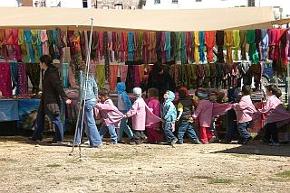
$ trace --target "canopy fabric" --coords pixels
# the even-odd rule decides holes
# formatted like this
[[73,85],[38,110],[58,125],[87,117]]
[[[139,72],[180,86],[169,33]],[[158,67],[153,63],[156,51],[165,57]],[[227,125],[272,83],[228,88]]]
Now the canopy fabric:
[[89,29],[90,25],[90,18],[94,19],[94,30],[100,30],[115,31],[119,30],[130,31],[185,31],[207,31],[216,30],[235,29],[243,26],[249,29],[253,29],[257,28],[255,24],[260,24],[258,28],[271,28],[273,19],[272,7],[250,7],[228,8],[209,9],[187,10],[113,10],[91,9],[48,8],[19,7],[21,8],[0,8],[1,17],[0,18],[0,28],[28,28],[46,29],[58,27],[60,28],[73,29]]

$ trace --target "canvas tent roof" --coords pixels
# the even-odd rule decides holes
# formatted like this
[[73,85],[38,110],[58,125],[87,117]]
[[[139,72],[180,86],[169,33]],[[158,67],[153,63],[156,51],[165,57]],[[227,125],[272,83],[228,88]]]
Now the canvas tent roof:
[[229,8],[210,9],[188,10],[113,10],[91,9],[48,8],[19,7],[21,8],[0,8],[1,17],[0,18],[0,28],[25,28],[25,27],[41,29],[45,28],[46,29],[58,27],[69,29],[89,29],[90,25],[90,18],[94,18],[94,24],[95,30],[105,30],[109,31],[118,30],[166,31],[199,31],[222,30],[243,27],[249,29],[257,28],[257,23],[260,28],[272,28],[273,13],[271,7],[263,7],[259,8],[255,7]]

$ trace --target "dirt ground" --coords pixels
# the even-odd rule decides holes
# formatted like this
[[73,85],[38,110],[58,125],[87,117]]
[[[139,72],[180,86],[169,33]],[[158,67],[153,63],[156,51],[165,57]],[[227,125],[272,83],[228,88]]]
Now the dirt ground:
[[23,193],[27,192],[72,193],[103,192],[150,192],[154,193],[173,192],[210,192],[214,193],[255,192],[268,193],[268,192],[290,193],[290,145],[284,145],[280,147],[273,147],[257,144],[242,146],[235,144],[219,144],[197,145],[188,144],[178,145],[174,148],[169,146],[145,144],[136,146],[120,144],[116,145],[105,145],[100,149],[82,148],[83,157],[79,160],[77,147],[73,156],[69,155],[71,147],[29,144],[24,137],[0,137],[0,193],[12,192]]

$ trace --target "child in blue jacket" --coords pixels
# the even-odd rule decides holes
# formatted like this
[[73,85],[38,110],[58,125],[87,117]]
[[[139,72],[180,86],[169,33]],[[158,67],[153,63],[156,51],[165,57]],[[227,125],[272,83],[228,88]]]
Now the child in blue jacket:
[[176,108],[173,103],[175,96],[175,94],[171,91],[167,91],[164,95],[164,99],[165,101],[163,105],[162,114],[163,123],[163,127],[166,139],[169,144],[174,145],[178,141],[176,137],[175,137],[173,133],[175,129],[175,124],[177,117],[177,112]]

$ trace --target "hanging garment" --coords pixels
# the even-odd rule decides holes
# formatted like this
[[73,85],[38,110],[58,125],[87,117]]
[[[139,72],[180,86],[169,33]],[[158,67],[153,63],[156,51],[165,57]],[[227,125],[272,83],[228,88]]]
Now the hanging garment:
[[73,73],[72,67],[70,63],[68,73],[69,84],[71,88],[78,88],[78,86],[76,82],[75,73]]
[[288,30],[287,35],[287,41],[288,49],[287,54],[288,52],[287,57],[288,55],[288,60],[290,60],[290,30]]
[[69,86],[69,64],[67,63],[62,63],[61,68],[61,75],[63,86],[64,88],[68,88]]
[[85,61],[86,61],[87,49],[86,44],[86,40],[87,36],[86,38],[85,33],[87,32],[84,31],[80,32],[80,40],[81,52],[82,60]]
[[258,53],[256,49],[255,34],[255,30],[247,30],[246,34],[246,38],[247,42],[249,45],[249,57],[250,61],[254,64],[257,64],[259,62],[259,58]]
[[157,59],[157,63],[162,63],[162,45],[163,47],[162,42],[162,32],[156,32],[156,43],[155,48]]
[[16,59],[17,61],[21,61],[22,59],[20,46],[18,44],[19,39],[18,38],[19,34],[18,36],[18,29],[14,29],[12,30],[13,46],[15,51]]
[[5,31],[4,29],[0,29],[0,56],[4,57],[2,58],[6,58],[8,57],[7,48],[6,50],[5,35]]
[[165,32],[161,32],[161,48],[162,62],[163,64],[167,62],[166,55],[166,37]]
[[96,60],[97,47],[98,43],[98,34],[95,30],[92,35],[92,39],[91,52],[91,58],[92,60]]
[[287,65],[288,63],[288,45],[289,47],[287,40],[287,35],[288,30],[285,30],[281,33],[283,34],[280,39],[280,47],[281,57],[281,61],[283,65]]
[[192,37],[192,33],[190,32],[186,32],[186,43],[185,41],[186,47],[186,51],[187,59],[189,63],[192,63],[194,59],[193,60],[192,45],[193,44],[192,40],[193,42]]
[[148,51],[149,43],[149,32],[144,32],[143,35],[143,39],[142,43],[143,47],[142,51],[143,49],[142,53],[143,61],[146,65],[147,64],[149,63],[148,56],[149,58],[149,52],[148,54],[149,50]]
[[224,41],[224,31],[217,31],[216,34],[216,44],[218,48],[217,57],[217,62],[223,63],[224,61],[224,55],[223,51]]
[[241,60],[247,60],[246,49],[246,41],[247,43],[246,36],[246,31],[242,30],[239,31],[240,38],[240,42],[241,56]]
[[18,73],[17,92],[19,96],[22,96],[28,94],[28,79],[26,71],[26,65],[23,63],[18,63]]
[[197,65],[195,64],[191,64],[190,66],[191,70],[190,81],[193,89],[196,89],[197,87]]
[[205,42],[207,50],[207,61],[210,63],[214,61],[214,56],[213,49],[215,45],[216,36],[216,32],[214,31],[208,31],[206,32],[205,33]]
[[[16,62],[10,62],[12,63],[8,63],[10,64],[10,68],[12,81],[12,89],[14,92],[14,90],[16,91],[15,94],[18,95],[18,63]],[[13,91],[12,94],[14,94]]]
[[49,51],[48,38],[46,31],[47,30],[41,30],[40,34],[42,45],[42,51],[44,55],[49,55]]
[[221,88],[221,83],[223,79],[224,74],[223,67],[223,63],[216,63],[216,83],[215,87],[217,88]]
[[34,63],[35,63],[35,54],[32,43],[32,35],[31,30],[26,30],[28,29],[24,30],[24,34],[25,42],[27,48],[29,60],[29,62]]
[[127,41],[125,40],[126,36],[125,38],[125,33],[123,32],[122,31],[119,35],[119,44],[120,42],[119,53],[120,61],[123,62],[125,62],[126,58],[125,55],[126,55],[125,51],[126,53],[126,49],[125,46],[126,48],[126,43]]
[[110,90],[113,91],[117,90],[116,89],[118,74],[119,65],[110,65],[110,73],[111,75],[109,81]]
[[177,39],[176,34],[175,32],[170,32],[170,37],[171,51],[171,60],[172,58],[175,62],[177,61],[176,58],[176,51],[177,53],[176,47],[177,41],[176,43]]
[[134,34],[134,32],[128,32],[128,61],[132,62],[134,61],[135,49]]
[[169,32],[165,32],[165,47],[164,49],[166,53],[166,62],[170,62],[171,60],[171,48],[172,50],[171,43],[171,33]]
[[37,63],[39,62],[39,58],[43,55],[42,46],[41,38],[40,36],[40,32],[37,30],[31,30],[32,38],[32,45],[35,55],[35,62]]
[[268,31],[269,37],[269,59],[273,60],[274,61],[278,61],[279,59],[279,40],[281,36],[281,29],[271,29]]
[[205,72],[204,65],[200,64],[198,64],[197,69],[197,83],[198,87],[202,87],[203,85],[204,80],[205,76]]
[[135,56],[136,60],[140,62],[143,60],[142,54],[143,50],[143,32],[135,32],[135,50],[136,48]]
[[261,48],[262,34],[262,33],[261,29],[256,29],[255,31],[255,35],[256,49],[258,53],[259,61],[261,60],[261,55],[262,55],[261,51],[262,52]]
[[210,75],[211,73],[210,81],[211,79],[210,83],[210,87],[213,88],[216,86],[216,64],[214,63],[210,63],[210,71],[211,72]]
[[40,68],[38,64],[26,63],[26,72],[31,82],[33,87],[32,91],[34,94],[38,94],[39,90],[40,78]]
[[15,60],[16,60],[16,56],[15,51],[13,45],[13,36],[12,36],[13,34],[11,29],[5,29],[4,36],[4,43],[6,46],[7,52],[7,56],[8,58],[6,59]]
[[96,77],[99,88],[104,88],[105,84],[105,70],[104,65],[96,65]]
[[21,61],[26,62],[28,62],[28,55],[26,45],[25,43],[24,32],[21,28],[18,33],[18,45],[20,46],[21,56],[22,56],[21,59],[22,57]]
[[156,63],[157,59],[156,48],[156,33],[154,32],[149,32],[149,44],[148,48],[149,58],[149,62],[152,63]]
[[188,62],[187,57],[186,44],[185,39],[186,41],[185,33],[183,32],[181,32],[180,37],[181,39],[180,40],[181,48],[180,46],[181,51],[180,52],[181,60],[181,64],[187,64]]
[[234,60],[237,61],[239,60],[239,56],[238,52],[239,54],[240,42],[240,34],[239,30],[233,30],[233,42],[234,56]]
[[200,59],[203,64],[205,60],[205,55],[204,53],[205,49],[204,51],[205,45],[205,32],[199,32],[199,49]]
[[119,65],[120,75],[120,77],[122,82],[126,82],[128,70],[128,66],[126,65]]
[[103,35],[104,54],[105,64],[105,76],[106,80],[109,80],[110,74],[110,61],[109,56],[108,41],[108,33],[106,32],[104,32]]
[[232,52],[232,48],[234,44],[233,37],[233,31],[225,31],[225,34],[224,39],[226,40],[224,40],[227,52],[226,59],[226,63],[229,64],[233,64]]
[[115,59],[113,49],[113,41],[112,32],[108,32],[108,46],[109,58],[110,62],[115,62]]
[[262,29],[261,34],[262,38],[261,47],[261,59],[264,61],[266,61],[268,57],[268,51],[269,41],[269,37],[266,29]]
[[126,82],[126,87],[128,91],[132,91],[133,87],[134,89],[135,81],[135,70],[133,65],[129,65],[128,68],[128,70]]
[[181,33],[179,32],[175,32],[176,41],[175,46],[175,60],[179,62],[181,61],[181,52],[180,54],[181,50]]
[[3,96],[6,97],[11,97],[12,95],[12,88],[11,77],[10,64],[8,63],[0,63],[0,91],[1,91]]
[[200,62],[199,45],[200,47],[199,38],[199,32],[194,32],[194,60],[196,64],[199,64]]
[[208,88],[210,87],[211,75],[211,71],[210,64],[208,63],[206,64],[204,64],[205,77],[204,80],[203,86],[204,88]]

